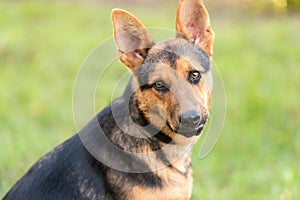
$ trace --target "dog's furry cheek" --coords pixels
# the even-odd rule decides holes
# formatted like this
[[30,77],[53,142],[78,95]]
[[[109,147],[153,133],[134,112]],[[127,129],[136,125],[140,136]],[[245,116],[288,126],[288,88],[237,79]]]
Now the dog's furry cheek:
[[199,84],[199,85],[194,87],[194,90],[196,97],[202,106],[203,107],[207,110],[210,110],[211,102],[211,93],[208,86],[204,80],[201,80]]
[[167,109],[167,117],[170,124],[174,131],[175,130],[178,128],[179,124],[179,117],[181,109],[182,109],[178,100],[178,99],[174,93],[172,95],[171,93],[167,101],[165,101],[165,106]]

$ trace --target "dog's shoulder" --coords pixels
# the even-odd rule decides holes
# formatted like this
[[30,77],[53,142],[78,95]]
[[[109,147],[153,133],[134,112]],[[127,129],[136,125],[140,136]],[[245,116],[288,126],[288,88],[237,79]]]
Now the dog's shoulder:
[[4,198],[4,200],[13,199],[78,199],[110,199],[110,198],[106,191],[103,179],[102,171],[104,170],[102,165],[89,154],[82,144],[78,135],[77,134],[72,137],[41,158],[38,162],[33,165],[29,170],[16,184]]

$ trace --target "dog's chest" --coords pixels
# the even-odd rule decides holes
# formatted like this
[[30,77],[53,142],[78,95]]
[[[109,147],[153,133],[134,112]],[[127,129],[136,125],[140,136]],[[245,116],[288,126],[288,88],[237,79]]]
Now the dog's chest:
[[131,192],[130,193],[130,198],[128,199],[135,200],[141,200],[139,199],[148,200],[189,200],[191,196],[193,180],[191,174],[191,170],[186,174],[182,174],[178,172],[172,170],[166,169],[167,170],[160,171],[159,174],[163,181],[163,186],[160,188],[147,188],[139,186],[135,186],[133,187]]

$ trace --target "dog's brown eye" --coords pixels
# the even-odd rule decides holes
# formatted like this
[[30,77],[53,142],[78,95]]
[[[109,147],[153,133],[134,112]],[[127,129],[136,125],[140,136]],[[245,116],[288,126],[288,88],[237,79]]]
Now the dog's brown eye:
[[162,88],[163,87],[163,83],[159,81],[157,82],[155,82],[155,87],[158,88]]
[[201,73],[200,72],[195,70],[196,71],[191,71],[189,77],[189,81],[194,84],[198,84],[201,78]]
[[162,93],[166,93],[168,90],[168,85],[162,81],[161,80],[157,80],[159,81],[155,81],[153,84],[153,87],[158,91]]
[[194,71],[193,73],[192,71],[191,78],[195,79],[199,78],[200,74],[200,72]]

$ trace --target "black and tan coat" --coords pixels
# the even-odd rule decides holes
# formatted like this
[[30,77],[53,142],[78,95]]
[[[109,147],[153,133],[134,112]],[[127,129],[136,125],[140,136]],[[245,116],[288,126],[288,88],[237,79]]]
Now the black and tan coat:
[[115,39],[120,59],[131,71],[133,76],[125,89],[124,94],[103,110],[82,130],[39,160],[13,187],[4,198],[4,200],[24,200],[67,199],[98,200],[102,199],[111,200],[188,200],[191,196],[193,180],[190,158],[192,144],[196,141],[201,133],[209,115],[211,91],[211,68],[212,45],[214,38],[214,34],[211,27],[208,14],[201,0],[180,0],[176,17],[176,37],[155,43],[147,30],[140,21],[126,11],[118,9],[113,10],[112,15]]

